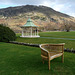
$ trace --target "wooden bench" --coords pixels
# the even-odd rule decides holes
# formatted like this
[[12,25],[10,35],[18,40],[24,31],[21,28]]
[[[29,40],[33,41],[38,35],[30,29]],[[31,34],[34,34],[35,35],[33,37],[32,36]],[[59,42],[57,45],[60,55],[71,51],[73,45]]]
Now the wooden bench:
[[60,43],[62,44],[42,44],[40,45],[41,51],[41,55],[43,62],[44,65],[44,60],[48,60],[48,67],[50,71],[50,61],[55,58],[62,56],[62,64],[64,61],[64,47],[65,43]]

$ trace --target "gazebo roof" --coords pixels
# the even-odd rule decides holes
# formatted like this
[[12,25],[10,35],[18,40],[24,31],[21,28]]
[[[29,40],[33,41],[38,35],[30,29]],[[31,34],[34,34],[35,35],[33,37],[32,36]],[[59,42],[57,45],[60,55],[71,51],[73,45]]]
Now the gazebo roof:
[[26,23],[26,24],[22,26],[24,27],[39,27],[35,25],[30,18],[29,18]]

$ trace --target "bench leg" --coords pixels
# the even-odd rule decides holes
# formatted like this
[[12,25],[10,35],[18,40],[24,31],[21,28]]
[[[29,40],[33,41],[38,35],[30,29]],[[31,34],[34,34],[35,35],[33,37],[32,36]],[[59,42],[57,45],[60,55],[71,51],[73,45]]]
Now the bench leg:
[[50,71],[50,60],[48,60],[48,67]]

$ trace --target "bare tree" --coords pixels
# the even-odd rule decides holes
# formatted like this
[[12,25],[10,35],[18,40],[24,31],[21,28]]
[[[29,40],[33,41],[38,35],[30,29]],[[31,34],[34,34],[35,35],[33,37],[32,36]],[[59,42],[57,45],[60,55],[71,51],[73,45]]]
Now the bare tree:
[[72,27],[73,22],[69,20],[63,20],[63,24],[62,29],[63,29],[67,32],[71,32],[70,31]]

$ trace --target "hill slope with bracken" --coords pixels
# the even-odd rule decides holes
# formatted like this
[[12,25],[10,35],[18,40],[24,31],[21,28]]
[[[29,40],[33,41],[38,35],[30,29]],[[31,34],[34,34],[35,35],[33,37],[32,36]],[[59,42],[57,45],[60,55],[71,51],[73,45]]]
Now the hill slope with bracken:
[[[35,24],[41,26],[38,28],[41,28],[41,30],[46,30],[44,31],[53,30],[57,30],[58,29],[63,30],[64,28],[64,24],[68,22],[70,22],[72,24],[72,28],[74,28],[75,24],[74,26],[75,18],[70,16],[66,14],[64,14],[54,10],[51,8],[44,6],[36,6],[30,5],[26,5],[24,6],[10,7],[2,9],[0,9],[0,23],[6,24],[8,26],[16,32],[22,31],[21,30],[20,26],[25,24],[29,16],[31,18],[34,23]],[[69,23],[68,26],[69,28]]]

